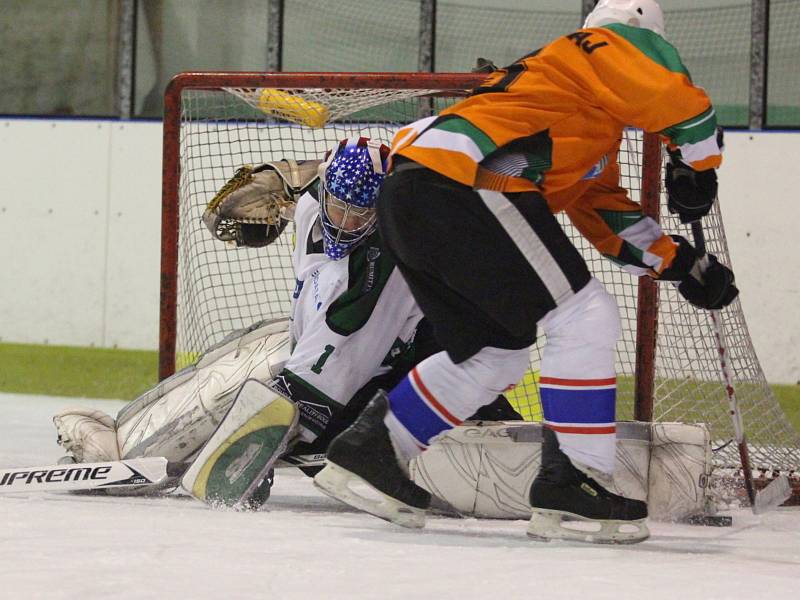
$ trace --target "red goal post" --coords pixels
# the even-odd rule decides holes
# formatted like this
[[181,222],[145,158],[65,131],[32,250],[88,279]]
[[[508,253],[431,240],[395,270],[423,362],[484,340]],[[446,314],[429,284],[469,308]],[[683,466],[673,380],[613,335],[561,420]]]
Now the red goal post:
[[[173,79],[165,92],[160,341],[159,375],[162,379],[193,361],[203,350],[232,331],[263,319],[286,315],[294,282],[290,262],[291,228],[273,245],[256,251],[230,248],[212,239],[199,220],[206,203],[239,166],[284,158],[315,158],[341,138],[357,134],[377,138],[388,144],[396,128],[460,99],[482,79],[483,75],[450,73],[182,73]],[[618,419],[706,422],[716,447],[715,463],[735,469],[738,462],[731,427],[707,314],[688,305],[670,285],[630,276],[592,249],[562,215],[560,220],[594,273],[618,299],[624,331],[618,347]],[[738,300],[724,313],[736,387],[756,469],[792,471],[800,464],[800,438],[781,410],[762,374]],[[657,136],[626,129],[619,158],[623,184],[646,214],[661,221],[666,229],[691,239],[688,229],[667,213],[661,189],[663,148]],[[540,419],[537,390],[539,345],[531,351],[531,370],[510,397],[527,419]],[[730,264],[721,216],[717,208],[706,220],[709,250]]]

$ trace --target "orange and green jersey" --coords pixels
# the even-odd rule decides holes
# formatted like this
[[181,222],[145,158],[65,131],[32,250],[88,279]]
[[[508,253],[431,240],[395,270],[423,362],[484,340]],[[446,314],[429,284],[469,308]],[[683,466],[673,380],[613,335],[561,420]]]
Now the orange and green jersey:
[[[620,186],[620,170],[616,158],[619,147],[619,142],[612,151],[609,163],[596,178],[551,195],[552,199],[551,205],[562,205],[570,220],[581,233],[605,256],[636,276],[646,275],[657,276],[664,269],[670,266],[676,255],[677,245],[670,236],[664,234],[656,221],[643,215],[639,204],[630,199],[627,190]],[[570,199],[575,195],[579,196],[577,202]]]
[[[623,129],[628,125],[662,135],[666,142],[680,150],[683,161],[699,171],[718,167],[722,159],[716,138],[716,113],[705,91],[694,85],[675,48],[653,31],[615,23],[599,28],[584,29],[558,39],[512,64],[491,74],[468,98],[443,111],[439,116],[423,119],[397,131],[391,150],[469,187],[507,192],[538,191],[543,194],[553,212],[566,210],[579,230],[604,253],[628,265],[630,246],[622,235],[636,217],[639,229],[645,229],[638,205],[629,200],[624,189],[619,187],[617,152]],[[675,246],[653,222],[650,244],[638,233],[636,251],[642,260],[630,270],[657,275],[673,261]]]

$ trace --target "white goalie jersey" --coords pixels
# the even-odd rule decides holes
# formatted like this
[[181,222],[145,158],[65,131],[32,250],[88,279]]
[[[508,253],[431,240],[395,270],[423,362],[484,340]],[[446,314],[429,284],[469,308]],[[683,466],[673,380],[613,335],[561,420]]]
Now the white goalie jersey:
[[276,390],[300,403],[302,426],[308,442],[324,429],[331,414],[343,406],[371,379],[391,370],[397,359],[405,354],[413,342],[417,325],[422,318],[422,314],[400,272],[385,253],[378,234],[374,233],[343,259],[333,260],[324,253],[318,202],[312,194],[306,193],[299,199],[294,213],[296,238],[293,256],[296,284],[293,294],[290,331],[292,343],[291,356],[275,382]]

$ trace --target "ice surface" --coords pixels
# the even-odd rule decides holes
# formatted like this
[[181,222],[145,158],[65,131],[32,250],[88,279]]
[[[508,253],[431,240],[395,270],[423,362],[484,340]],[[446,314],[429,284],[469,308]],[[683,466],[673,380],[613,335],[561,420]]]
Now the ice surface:
[[[651,522],[652,539],[632,547],[606,547],[534,542],[525,537],[525,522],[432,518],[424,531],[404,530],[364,514],[353,512],[317,492],[306,477],[292,470],[280,470],[266,510],[249,514],[212,510],[182,495],[153,499],[52,494],[0,495],[0,599],[99,599],[138,598],[181,599],[424,599],[440,600],[572,599],[709,600],[721,598],[794,598],[800,578],[800,510],[784,509],[758,517],[744,510],[735,512],[733,528],[707,528]],[[0,468],[52,464],[61,455],[49,417],[69,404],[91,405],[115,415],[121,402],[0,394]]]

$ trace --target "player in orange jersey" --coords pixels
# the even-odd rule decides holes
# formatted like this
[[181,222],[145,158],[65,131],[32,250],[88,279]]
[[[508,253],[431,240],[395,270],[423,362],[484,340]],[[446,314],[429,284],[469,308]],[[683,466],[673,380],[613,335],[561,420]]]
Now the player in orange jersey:
[[[665,235],[620,186],[617,156],[624,127],[631,126],[664,136],[672,153],[666,181],[670,208],[688,223],[708,213],[716,195],[716,169],[722,161],[714,109],[706,93],[693,83],[675,48],[664,39],[663,15],[655,0],[600,0],[581,30],[560,38],[491,75],[463,102],[399,130],[392,144],[393,166],[378,199],[378,227],[444,350],[419,363],[389,394],[379,394],[354,425],[331,443],[327,467],[317,477],[318,485],[334,496],[386,519],[421,527],[428,496],[405,477],[403,467],[441,434],[521,379],[528,363],[528,350],[540,327],[548,337],[542,357],[540,389],[545,425],[541,469],[529,493],[533,514],[528,532],[533,538],[633,543],[648,537],[646,503],[608,492],[615,454],[615,347],[620,328],[617,304],[591,272],[552,214],[565,210],[579,230],[602,252],[633,273],[676,282],[687,300],[702,308],[723,308],[737,296],[732,272],[711,256],[706,270],[700,254],[682,237]],[[364,480],[382,494],[382,502],[369,502],[347,486],[352,478]],[[591,522],[591,532],[561,526],[563,517]]]

